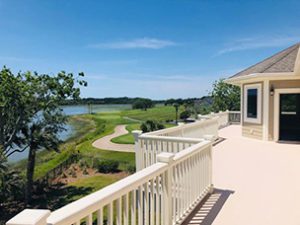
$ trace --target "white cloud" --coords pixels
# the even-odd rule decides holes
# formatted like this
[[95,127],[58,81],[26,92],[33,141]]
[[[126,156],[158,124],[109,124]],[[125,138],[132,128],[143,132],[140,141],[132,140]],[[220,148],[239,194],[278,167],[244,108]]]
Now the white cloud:
[[295,44],[293,43],[299,42],[300,38],[300,34],[299,36],[285,36],[265,37],[250,37],[236,40],[231,43],[227,44],[229,45],[223,49],[222,49],[215,55],[220,55],[232,52],[248,50],[263,48],[281,47],[285,47],[288,45]]
[[40,59],[28,58],[15,57],[9,56],[0,56],[0,61],[7,61],[22,62],[36,61],[40,61]]
[[92,48],[107,49],[159,49],[167,47],[176,45],[176,43],[172,41],[168,40],[164,40],[153,38],[148,38],[143,38],[126,41],[123,41],[109,42],[90,45],[88,46]]

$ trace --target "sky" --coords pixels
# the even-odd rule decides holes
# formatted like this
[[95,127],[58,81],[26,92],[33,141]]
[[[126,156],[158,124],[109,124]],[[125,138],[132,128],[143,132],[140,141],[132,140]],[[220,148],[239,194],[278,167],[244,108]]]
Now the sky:
[[76,74],[84,71],[88,87],[81,89],[82,97],[145,97],[155,99],[201,97],[209,93],[215,80],[228,77],[241,70],[291,45],[300,41],[300,1],[288,0],[219,0],[110,0],[106,1],[78,0],[0,0],[0,66],[6,66],[15,72],[36,71],[40,73],[55,74],[62,70]]

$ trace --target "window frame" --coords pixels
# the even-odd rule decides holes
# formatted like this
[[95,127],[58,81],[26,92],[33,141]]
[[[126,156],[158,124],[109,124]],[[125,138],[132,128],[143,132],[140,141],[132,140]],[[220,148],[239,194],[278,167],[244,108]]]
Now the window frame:
[[[254,84],[244,85],[244,122],[250,123],[261,124],[262,116],[262,85],[261,83],[258,83]],[[254,118],[248,117],[248,90],[250,89],[257,89],[257,118]]]

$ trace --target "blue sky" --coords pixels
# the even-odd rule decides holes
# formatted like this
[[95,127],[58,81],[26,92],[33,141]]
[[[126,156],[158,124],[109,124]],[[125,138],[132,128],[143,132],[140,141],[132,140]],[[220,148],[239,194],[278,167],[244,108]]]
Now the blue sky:
[[54,74],[62,70],[75,73],[83,71],[89,84],[87,88],[82,89],[82,97],[112,97],[125,96],[134,97],[138,96],[156,99],[162,99],[174,97],[200,97],[208,93],[214,80],[231,75],[288,46],[300,41],[300,1],[228,0],[219,1],[213,0],[150,0],[128,1],[56,0],[31,1],[19,0],[0,0],[0,66],[5,65],[15,72],[29,70],[44,73]]

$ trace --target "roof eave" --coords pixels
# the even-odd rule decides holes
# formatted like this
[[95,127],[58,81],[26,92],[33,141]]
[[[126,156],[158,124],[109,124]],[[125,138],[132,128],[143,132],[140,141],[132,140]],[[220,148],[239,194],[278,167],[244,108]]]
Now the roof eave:
[[280,73],[255,73],[243,76],[237,77],[233,77],[225,80],[226,83],[239,86],[240,85],[243,83],[250,82],[268,80],[283,80],[300,79],[300,76],[296,76],[294,72],[282,72]]

